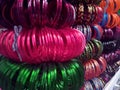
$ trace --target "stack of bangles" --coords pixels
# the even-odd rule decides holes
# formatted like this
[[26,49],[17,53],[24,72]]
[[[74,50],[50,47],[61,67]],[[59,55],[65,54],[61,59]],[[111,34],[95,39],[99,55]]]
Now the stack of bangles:
[[90,4],[94,4],[98,5],[101,1],[102,0],[66,0],[69,2],[74,5],[78,5],[79,3]]
[[103,46],[101,42],[95,39],[92,39],[92,40],[88,42],[85,48],[83,53],[78,57],[80,61],[81,59],[82,62],[86,62],[86,61],[91,59],[94,58],[96,59],[97,58],[101,55],[103,50]]
[[77,90],[83,85],[84,81],[84,69],[82,65],[78,60],[74,59],[69,62],[63,63],[43,63],[39,65],[34,65],[24,64],[24,63],[20,65],[20,64],[15,63],[3,57],[1,57],[0,64],[0,87],[4,90],[54,90],[75,90],[73,89]]
[[115,34],[113,30],[111,29],[105,29],[102,31],[104,31],[102,36],[102,40],[110,40],[114,39]]
[[86,38],[86,42],[89,42],[91,39],[92,38],[99,40],[101,39],[103,34],[103,30],[101,26],[97,24],[95,24],[91,27],[90,25],[76,25],[75,28],[79,30],[84,34]]
[[[116,13],[120,8],[120,0],[109,0],[109,2],[106,12],[111,13]],[[103,10],[104,8],[105,7],[107,3],[106,4],[106,0],[102,0],[100,3],[100,8],[101,6]]]
[[107,73],[115,73],[119,67],[120,65],[116,63],[115,63],[111,65],[108,64],[106,70]]
[[109,14],[110,13],[105,13],[103,18],[101,22],[100,23],[101,26],[103,27],[110,28],[114,28],[115,26],[119,26],[120,22],[120,18],[116,13],[114,14],[115,13]]
[[102,54],[102,56],[106,59],[107,63],[111,64],[115,62],[120,60],[120,50],[115,50],[117,51],[106,54]]
[[103,43],[103,48],[104,46],[103,53],[109,53],[113,51],[116,51],[119,46],[118,47],[117,40],[112,40],[114,41],[104,42]]
[[75,19],[75,9],[73,5],[69,3],[64,0],[49,0],[51,1],[43,0],[12,0],[1,0],[0,3],[0,25],[7,28],[13,28],[14,25],[21,25],[25,28],[41,27],[46,25],[52,27],[56,28],[60,28],[70,26],[74,23]]
[[[0,32],[0,53],[5,56],[9,58],[14,60],[15,61],[19,62],[21,61],[18,55],[18,54],[21,56],[22,60],[22,62],[33,63],[37,63],[37,64],[42,62],[46,62],[50,61],[59,62],[69,61],[69,60],[78,56],[81,55],[84,49],[86,43],[84,35],[79,30],[68,28],[61,29],[57,30],[52,28],[45,27],[39,30],[36,28],[29,30],[22,30],[18,36],[18,37],[16,41],[18,42],[14,43],[14,39],[15,33],[13,30],[8,30]],[[17,47],[18,53],[17,52],[12,49],[14,48],[12,48],[14,44],[16,45],[17,43]]]
[[101,26],[97,24],[93,24],[92,27],[92,38],[99,40],[102,38],[103,34],[103,30]]
[[81,31],[85,36],[86,40],[86,42],[90,41],[92,37],[92,30],[90,26],[91,25],[78,25],[74,27],[76,28],[74,29],[77,29]]
[[79,90],[102,90],[104,88],[105,84],[105,82],[100,78],[93,78],[92,80],[87,81],[84,83],[84,87],[83,87]]
[[101,57],[97,60],[92,59],[84,63],[85,74],[84,78],[85,76],[85,80],[89,80],[100,75],[101,74],[106,70],[107,65],[106,60],[102,57]]
[[120,24],[119,26],[115,28],[114,38],[117,40],[120,40],[120,26],[119,28]]
[[93,24],[101,22],[101,21],[103,17],[103,11],[101,7],[90,4],[84,5],[85,4],[80,4],[75,8],[77,8],[76,11],[77,16],[76,17],[75,25],[86,24],[90,25]]

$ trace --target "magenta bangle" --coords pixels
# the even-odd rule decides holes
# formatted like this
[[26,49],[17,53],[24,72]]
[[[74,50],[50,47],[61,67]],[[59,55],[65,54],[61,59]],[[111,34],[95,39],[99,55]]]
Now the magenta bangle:
[[[17,41],[18,51],[22,59],[22,62],[31,63],[35,63],[35,64],[43,62],[53,61],[58,62],[62,62],[70,60],[72,58],[79,56],[83,51],[86,43],[84,35],[80,32],[80,31],[69,28],[63,28],[66,30],[60,29],[61,30],[56,30],[51,28],[45,27],[38,31],[37,27],[32,30],[23,30],[19,35]],[[18,53],[12,49],[13,44],[14,40],[14,31],[5,31],[0,33],[0,47],[1,51],[0,52],[2,55],[7,56],[7,57],[15,60],[20,62],[20,60],[18,57]],[[8,44],[7,42],[8,40]]]
[[95,20],[94,19],[94,23],[100,23],[102,21],[103,15],[103,11],[101,7],[97,6],[96,7],[96,12],[97,16]]

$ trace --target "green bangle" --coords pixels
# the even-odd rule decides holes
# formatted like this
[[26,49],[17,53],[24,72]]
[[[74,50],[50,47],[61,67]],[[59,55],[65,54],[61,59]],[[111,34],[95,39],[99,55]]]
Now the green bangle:
[[93,58],[97,58],[102,54],[103,50],[103,46],[101,42],[95,39],[92,40],[93,43],[96,47],[96,53],[97,53],[95,57]]
[[[43,63],[39,65],[35,65],[21,64],[16,63],[9,60],[4,57],[0,58],[0,87],[4,90],[73,90],[73,89],[77,90],[83,85],[84,81],[84,70],[83,66],[78,60],[74,59],[68,62],[60,63]],[[6,86],[7,84],[7,88]]]

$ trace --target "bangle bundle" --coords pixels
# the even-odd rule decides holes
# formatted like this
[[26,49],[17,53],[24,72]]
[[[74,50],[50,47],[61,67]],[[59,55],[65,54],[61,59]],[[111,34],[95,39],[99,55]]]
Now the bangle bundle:
[[84,85],[83,89],[79,89],[82,90],[102,90],[104,86],[104,81],[102,79],[98,78],[93,78],[93,79],[85,82]]
[[104,15],[102,21],[100,23],[101,26],[104,27],[109,28],[113,28],[117,26],[119,26],[120,22],[120,17],[115,13],[110,14],[108,13],[104,13]]
[[[109,13],[116,13],[120,8],[120,1],[118,0],[109,0],[109,3],[106,11]],[[100,3],[100,8],[101,6],[103,10],[106,5],[106,0],[102,0]]]
[[[100,22],[102,17],[103,17],[103,12],[101,8],[97,6],[90,4],[85,5],[83,4],[79,4],[76,8],[76,14],[77,14],[75,23],[76,25],[85,24],[90,25],[94,23],[99,23]],[[99,15],[97,18],[98,13]]]
[[106,60],[102,57],[101,57],[97,60],[92,59],[87,62],[84,63],[85,75],[85,79],[88,80],[89,80],[100,75],[101,74],[106,70],[107,65]]
[[75,28],[82,32],[85,36],[87,42],[91,40],[92,36],[92,31],[90,26],[88,25],[77,25]]
[[7,1],[1,0],[0,3],[0,25],[7,28],[13,28],[14,25],[21,25],[25,28],[29,28],[45,26],[46,25],[51,27],[58,28],[70,26],[74,23],[75,19],[75,8],[69,3],[65,1],[61,0],[52,0],[48,2],[47,0],[15,0],[10,1],[8,0]]
[[119,65],[116,63],[112,64],[114,65],[109,65],[108,63],[106,70],[107,73],[115,73],[119,67],[120,65]]
[[[21,31],[21,32],[18,37],[17,42],[18,50],[22,58],[23,63],[24,62],[31,63],[38,63],[52,61],[50,60],[57,62],[62,62],[67,61],[71,59],[80,55],[83,51],[86,43],[84,35],[79,31],[75,29],[67,28],[57,30],[50,28],[46,27],[39,30],[36,28],[35,28],[31,30],[25,30]],[[8,30],[0,33],[0,53],[5,56],[15,60],[19,62],[20,60],[18,56],[17,57],[17,53],[12,50],[13,43],[14,39],[14,34],[15,34],[13,30]]]
[[120,54],[120,50],[116,50],[116,51],[106,54],[101,55],[106,59],[107,63],[111,64],[119,60],[120,60],[120,56],[119,58]]
[[105,29],[103,30],[104,32],[103,33],[102,40],[110,40],[114,39],[115,34],[113,30],[111,29]]
[[94,24],[99,24],[102,20],[104,14],[103,10],[100,6],[96,6],[96,14],[97,14],[95,19],[93,23]]
[[[40,65],[34,65],[22,64],[22,65],[12,62],[11,62],[7,59],[3,57],[2,56],[0,63],[0,87],[4,90],[54,90],[71,90],[75,89],[76,90],[80,88],[83,84],[84,80],[84,74],[83,67],[80,62],[76,61],[75,59],[69,62],[65,63],[43,63]],[[7,88],[6,86],[7,84]]]
[[96,59],[97,58],[101,55],[103,50],[103,46],[101,42],[97,40],[93,39],[94,40],[89,41],[86,46],[83,53],[79,56],[79,59],[83,61],[81,62],[86,62],[86,61],[91,59],[94,58]]
[[100,0],[66,0],[69,2],[74,5],[78,5],[79,3],[90,4],[97,4],[97,5],[102,1]]
[[118,27],[120,26],[116,27],[114,35],[114,37],[116,40],[120,40],[120,27]]
[[87,42],[88,42],[92,39],[91,38],[95,39],[100,40],[103,34],[103,30],[101,26],[97,24],[92,25],[94,26],[86,25],[76,25],[75,28],[81,31],[85,36]]
[[118,47],[117,40],[112,40],[114,41],[104,42],[103,43],[103,48],[104,46],[103,53],[109,53],[113,51],[116,51]]
[[103,30],[101,26],[97,24],[94,24],[92,27],[92,38],[96,38],[94,39],[100,40],[101,39],[103,34]]

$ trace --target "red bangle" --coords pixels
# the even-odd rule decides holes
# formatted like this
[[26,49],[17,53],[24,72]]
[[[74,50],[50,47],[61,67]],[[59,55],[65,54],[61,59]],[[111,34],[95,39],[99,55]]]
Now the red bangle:
[[106,70],[107,64],[106,60],[102,57],[100,57],[98,61],[99,62],[100,62],[102,66],[101,65],[102,68],[101,73],[102,73]]
[[94,78],[96,73],[96,70],[94,65],[92,61],[90,59],[89,63],[91,64],[92,69],[91,78],[90,79]]
[[95,76],[99,76],[101,72],[100,67],[97,61],[93,59],[92,60],[92,61],[95,66],[96,72]]
[[0,40],[0,50],[1,54],[5,54],[5,50],[4,50],[3,46],[2,42],[3,44],[3,40],[5,37],[9,32],[4,31],[6,32],[3,33],[2,31],[1,34],[2,34]]
[[10,56],[11,59],[13,57],[14,58],[13,52],[10,53],[10,47],[11,37],[13,37],[12,34],[13,36],[13,32],[10,32],[6,37],[4,47],[6,47],[6,50],[5,50],[8,55],[6,56]]

